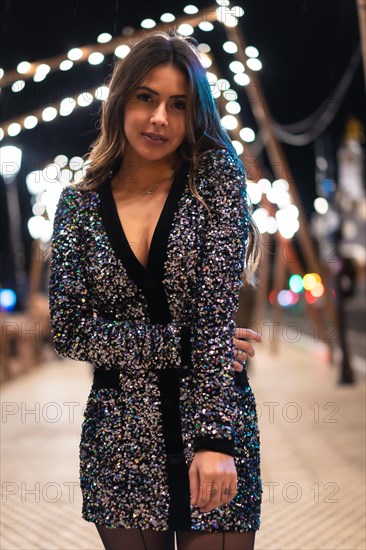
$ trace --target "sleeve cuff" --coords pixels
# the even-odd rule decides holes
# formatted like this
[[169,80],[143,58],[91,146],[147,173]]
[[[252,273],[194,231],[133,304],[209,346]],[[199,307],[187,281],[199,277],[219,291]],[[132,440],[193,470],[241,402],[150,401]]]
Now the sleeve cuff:
[[200,450],[206,450],[223,453],[229,455],[234,456],[234,441],[232,438],[231,440],[222,438],[198,437],[196,437],[194,441],[193,449],[195,453]]

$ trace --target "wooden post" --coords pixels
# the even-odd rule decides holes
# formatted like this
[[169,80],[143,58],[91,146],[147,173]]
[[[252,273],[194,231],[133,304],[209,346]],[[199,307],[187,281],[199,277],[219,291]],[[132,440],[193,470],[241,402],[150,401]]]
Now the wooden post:
[[360,31],[361,48],[363,61],[364,76],[365,82],[366,87],[366,0],[357,0],[357,7],[359,23]]
[[[285,178],[289,185],[289,190],[292,201],[297,207],[299,211],[299,220],[300,226],[297,234],[307,266],[310,271],[319,273],[325,281],[329,269],[317,260],[311,237],[308,228],[308,224],[294,181],[294,179],[281,145],[276,138],[273,129],[272,119],[264,94],[260,81],[255,72],[248,70],[251,82],[246,88],[249,100],[251,102],[252,110],[258,125],[264,135],[266,135],[266,144],[267,150],[274,172],[278,178]],[[335,309],[330,290],[326,289],[325,300],[326,298],[326,307],[329,316],[335,323],[343,356],[343,361],[349,364],[348,347],[344,345],[345,339],[341,333],[342,329],[342,323],[339,316],[339,312]],[[246,44],[243,32],[238,25],[234,27],[225,27],[228,39],[236,43],[240,46],[235,56],[240,61],[246,65],[247,58],[245,51]],[[364,4],[366,0],[361,0]]]

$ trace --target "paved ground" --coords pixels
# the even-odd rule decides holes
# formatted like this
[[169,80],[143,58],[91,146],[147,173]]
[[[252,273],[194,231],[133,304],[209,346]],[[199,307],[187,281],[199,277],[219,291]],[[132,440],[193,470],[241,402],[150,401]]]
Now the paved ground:
[[[365,378],[358,373],[358,383],[353,386],[338,386],[336,368],[326,364],[326,349],[304,337],[294,344],[282,343],[277,354],[272,354],[268,345],[257,346],[257,354],[250,371],[250,381],[256,396],[260,421],[264,494],[261,530],[257,534],[256,550],[308,550],[365,549]],[[66,360],[59,361],[53,359],[32,372],[6,384],[2,390],[2,478],[1,549],[6,550],[20,549],[69,550],[101,550],[102,546],[93,526],[80,517],[81,500],[78,479],[78,448],[83,409],[91,383],[90,366]]]

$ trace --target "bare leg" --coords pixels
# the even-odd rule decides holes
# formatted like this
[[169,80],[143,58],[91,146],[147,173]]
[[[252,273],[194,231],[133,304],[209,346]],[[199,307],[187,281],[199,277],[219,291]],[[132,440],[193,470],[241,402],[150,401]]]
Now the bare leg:
[[174,531],[155,531],[150,529],[144,530],[136,528],[137,529],[130,529],[118,528],[114,529],[104,526],[95,524],[106,550],[174,550]]
[[254,548],[255,531],[241,532],[243,533],[235,532],[204,532],[182,531],[177,533],[177,542],[178,550],[253,550]]

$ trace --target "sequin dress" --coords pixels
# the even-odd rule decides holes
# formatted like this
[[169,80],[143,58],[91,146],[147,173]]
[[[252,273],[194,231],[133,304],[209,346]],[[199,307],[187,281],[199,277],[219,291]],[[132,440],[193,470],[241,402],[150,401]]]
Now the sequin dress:
[[[202,158],[195,176],[195,186],[211,211],[211,221],[204,206],[191,192],[188,183],[188,164],[183,164],[175,176],[153,235],[146,268],[140,263],[130,247],[120,222],[109,179],[93,191],[70,186],[63,188],[55,214],[49,291],[51,322],[56,351],[59,355],[91,363],[94,368],[94,380],[86,405],[80,443],[80,483],[83,499],[82,516],[85,520],[112,527],[139,528],[156,530],[243,531],[259,529],[262,492],[260,468],[260,444],[255,399],[249,383],[242,384],[233,367],[235,322],[248,233],[248,205],[243,170],[233,155],[225,150],[209,150]],[[205,514],[190,504],[188,472],[195,451],[200,449],[218,451],[233,455],[238,475],[238,492],[233,500]]]

